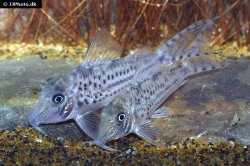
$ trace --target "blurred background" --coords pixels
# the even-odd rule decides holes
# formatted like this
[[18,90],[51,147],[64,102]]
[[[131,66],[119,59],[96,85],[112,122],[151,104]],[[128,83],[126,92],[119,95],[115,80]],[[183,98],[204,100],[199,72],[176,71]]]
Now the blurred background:
[[22,42],[38,44],[41,43],[62,43],[68,46],[87,46],[88,42],[99,29],[104,27],[109,30],[125,50],[124,55],[126,54],[126,50],[130,50],[141,45],[147,45],[153,47],[159,46],[160,43],[164,42],[176,33],[196,21],[202,19],[210,18],[223,15],[214,31],[214,39],[216,44],[221,45],[234,41],[237,46],[242,47],[250,44],[250,3],[246,0],[150,0],[70,0],[42,0],[42,8],[38,9],[0,9],[0,42]]

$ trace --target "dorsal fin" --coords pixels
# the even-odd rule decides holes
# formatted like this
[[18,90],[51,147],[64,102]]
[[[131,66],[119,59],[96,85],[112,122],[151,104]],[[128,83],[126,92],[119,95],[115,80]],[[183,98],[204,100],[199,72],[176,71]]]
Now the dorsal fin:
[[83,61],[83,65],[84,64],[92,62],[104,61],[106,60],[117,59],[121,57],[122,51],[122,50],[119,44],[113,38],[106,29],[102,29],[96,33],[89,46]]

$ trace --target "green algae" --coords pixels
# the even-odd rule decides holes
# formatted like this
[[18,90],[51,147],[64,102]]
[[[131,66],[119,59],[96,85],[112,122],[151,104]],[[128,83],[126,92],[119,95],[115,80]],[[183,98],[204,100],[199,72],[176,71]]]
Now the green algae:
[[85,43],[82,44],[84,45],[72,46],[68,46],[63,44],[57,43],[59,44],[44,44],[40,42],[39,44],[18,43],[0,43],[0,57],[4,59],[16,59],[18,58],[25,57],[28,55],[38,55],[43,59],[48,59],[52,60],[59,59],[73,59],[78,61],[81,62],[84,55],[87,49],[87,47]]
[[13,96],[13,97],[8,99],[7,102],[8,105],[11,106],[16,106],[25,104],[30,105],[34,105],[36,104],[38,100],[37,98],[33,98],[29,97],[30,98],[24,98],[21,96]]
[[[53,60],[62,58],[65,59],[77,60],[79,63],[83,61],[82,60],[87,50],[87,46],[86,42],[79,42],[83,45],[69,46],[60,43],[48,44],[44,44],[41,42],[37,43],[39,44],[23,43],[0,43],[0,58],[9,59],[14,59],[22,57],[29,55],[39,55],[41,58]],[[242,56],[246,57],[250,57],[250,52],[248,47],[247,46],[241,47],[240,48],[237,46],[237,42],[232,42],[230,43],[226,43],[228,44],[222,46],[218,45],[212,45],[206,50],[221,50],[224,52],[224,56],[229,57],[238,57]],[[135,50],[130,50],[127,54],[131,54]]]
[[211,165],[221,165],[225,164],[232,165],[238,164],[239,165],[246,165],[250,164],[250,146],[245,146],[233,141],[212,143],[203,141],[196,139],[186,139],[185,141],[177,143],[170,143],[166,148],[157,148],[136,137],[131,136],[120,141],[109,143],[116,149],[118,149],[122,151],[109,152],[97,147],[91,147],[88,143],[81,141],[57,139],[43,136],[32,129],[24,129],[17,127],[16,129],[8,131],[9,130],[0,130],[0,165],[22,165],[26,164],[33,165],[48,165],[52,164],[61,165],[82,165],[84,164],[89,165],[93,164],[110,165],[136,165],[140,164],[147,165],[194,165],[204,165],[202,164]]

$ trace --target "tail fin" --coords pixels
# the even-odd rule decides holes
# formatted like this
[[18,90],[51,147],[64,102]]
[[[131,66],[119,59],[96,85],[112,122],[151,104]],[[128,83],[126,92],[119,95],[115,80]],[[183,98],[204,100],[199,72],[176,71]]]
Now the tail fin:
[[196,58],[198,57],[191,58],[187,60],[181,64],[181,72],[187,77],[200,73],[209,71],[226,67],[233,64],[238,60],[236,59],[230,59],[223,57],[215,57],[217,56],[210,57],[204,56],[206,57],[202,57]]
[[[161,57],[163,57],[163,63],[171,63],[176,61],[182,58],[188,58],[195,55],[197,54],[191,54],[192,52],[195,53],[200,53],[200,55],[206,55],[209,53],[207,52],[202,51],[204,46],[209,42],[212,32],[212,28],[219,17],[214,17],[216,18],[210,19],[201,20],[189,26],[174,36],[163,45],[156,51],[156,54]],[[210,53],[208,54],[212,54],[214,53]]]

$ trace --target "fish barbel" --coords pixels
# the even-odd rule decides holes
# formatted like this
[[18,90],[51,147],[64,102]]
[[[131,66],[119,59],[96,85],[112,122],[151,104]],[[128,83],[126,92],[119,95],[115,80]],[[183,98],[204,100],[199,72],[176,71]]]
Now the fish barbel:
[[115,150],[105,145],[106,142],[120,138],[129,134],[130,133],[134,133],[154,145],[159,146],[165,146],[163,138],[164,131],[155,123],[157,119],[167,117],[172,114],[166,107],[158,108],[167,98],[184,84],[192,75],[225,67],[233,63],[235,60],[214,60],[203,57],[196,58],[195,57],[181,63],[175,64],[171,67],[169,67],[149,78],[142,81],[137,85],[129,87],[129,88],[117,97],[107,106],[102,109],[98,115],[91,112],[90,118],[96,116],[96,121],[91,122],[99,126],[95,128],[91,128],[90,132],[94,132],[97,136],[90,144],[99,146],[107,150]]
[[[38,104],[37,105],[34,112],[28,116],[28,120],[31,126],[42,133],[47,134],[38,125],[56,123],[66,121],[73,118],[85,133],[89,129],[88,121],[84,121],[83,119],[89,119],[89,112],[97,110],[107,105],[126,88],[134,84],[145,77],[153,74],[155,70],[163,65],[170,64],[176,61],[196,56],[201,56],[209,54],[216,54],[216,52],[207,52],[203,51],[203,47],[207,42],[212,31],[211,30],[217,18],[198,21],[174,36],[154,52],[150,52],[147,48],[143,48],[132,55],[124,58],[120,58],[121,52],[121,48],[106,31],[100,31],[93,39],[87,51],[82,64],[63,76],[49,83],[43,87]],[[88,135],[92,138],[97,137],[88,131]]]

